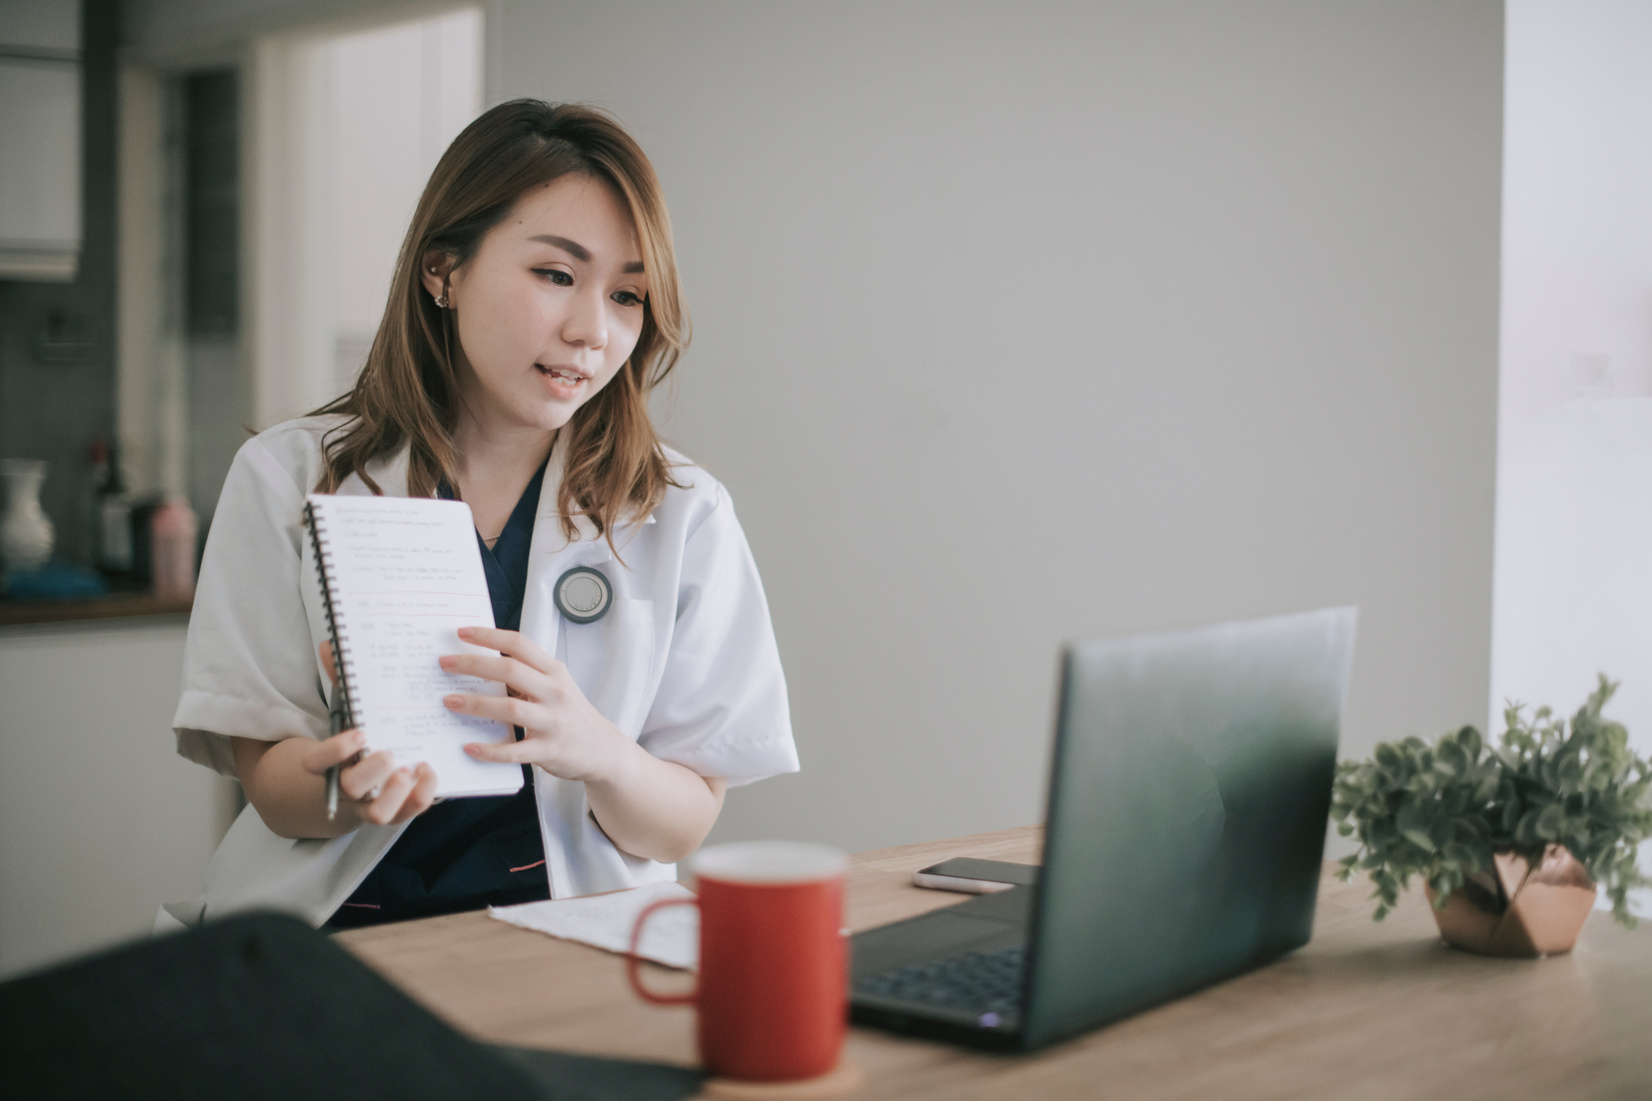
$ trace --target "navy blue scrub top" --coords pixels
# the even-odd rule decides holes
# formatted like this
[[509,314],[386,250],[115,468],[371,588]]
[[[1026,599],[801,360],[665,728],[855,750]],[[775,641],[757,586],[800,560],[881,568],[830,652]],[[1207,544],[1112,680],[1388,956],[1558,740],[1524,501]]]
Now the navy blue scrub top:
[[[346,928],[546,899],[550,896],[530,765],[523,765],[524,787],[514,795],[449,799],[416,816],[388,852],[327,923],[328,928]],[[477,536],[497,627],[519,630],[535,515],[545,471],[544,464],[529,483],[492,549]],[[444,484],[437,491],[442,498],[453,499],[452,489]]]

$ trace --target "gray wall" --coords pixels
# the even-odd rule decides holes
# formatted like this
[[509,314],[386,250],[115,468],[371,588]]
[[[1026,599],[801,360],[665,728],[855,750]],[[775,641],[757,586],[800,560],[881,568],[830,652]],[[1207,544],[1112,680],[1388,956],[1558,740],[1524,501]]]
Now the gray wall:
[[657,161],[672,208],[696,333],[667,435],[730,485],[765,578],[789,679],[804,772],[734,793],[717,837],[800,836],[860,849],[1038,820],[1058,642],[1065,637],[1351,602],[1363,612],[1344,752],[1365,753],[1375,740],[1484,720],[1487,695],[1497,320],[1502,11],[1500,3],[975,3],[561,2],[497,0],[489,6],[489,95],[597,101],[626,119]]
[[[1069,636],[1353,601],[1363,610],[1344,751],[1363,754],[1378,739],[1484,720],[1488,687],[1503,6],[1474,2],[853,3],[488,0],[489,93],[598,101],[636,127],[666,180],[697,329],[667,433],[730,485],[765,575],[792,690],[805,772],[734,793],[718,836],[809,836],[861,848],[1038,819],[1057,643]],[[160,53],[348,10],[354,19],[427,6],[355,0],[129,0],[122,25],[136,53]]]

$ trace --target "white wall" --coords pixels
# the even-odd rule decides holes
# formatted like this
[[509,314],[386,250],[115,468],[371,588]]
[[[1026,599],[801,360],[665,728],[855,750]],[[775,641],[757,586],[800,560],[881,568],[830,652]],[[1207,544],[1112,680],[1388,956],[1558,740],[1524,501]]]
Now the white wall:
[[[1626,725],[1639,752],[1652,751],[1652,237],[1652,6],[1638,0],[1515,0],[1508,7],[1502,294],[1503,301],[1491,707],[1497,713],[1509,699],[1572,712],[1602,672],[1623,683],[1608,713]],[[1652,915],[1652,891],[1637,906]]]
[[257,37],[252,53],[255,148],[248,188],[255,211],[252,296],[254,424],[260,429],[317,408],[347,390],[365,357],[384,307],[396,255],[425,180],[445,147],[480,109],[480,15],[471,9],[339,34],[336,27],[304,28]]
[[129,52],[143,59],[182,59],[242,47],[253,35],[326,25],[337,27],[340,21],[370,23],[437,12],[456,6],[455,0],[121,0],[122,39]]
[[1349,602],[1363,609],[1344,749],[1482,719],[1487,692],[1496,365],[1502,15],[1500,4],[951,3],[563,2],[496,0],[489,8],[489,99],[528,95],[605,104],[633,127],[658,164],[672,209],[696,333],[667,435],[730,485],[765,578],[789,678],[804,773],[734,792],[717,836],[803,836],[863,848],[1038,820],[1057,647],[1063,637]]
[[1637,0],[1515,0],[1508,8],[1502,340],[1493,706],[1510,697],[1574,709],[1601,670],[1623,681],[1614,709],[1644,751],[1652,751],[1652,459],[1652,60],[1652,6]]
[[332,241],[337,392],[350,388],[362,365],[386,307],[389,286],[399,250],[426,180],[449,143],[481,111],[481,15],[473,8],[430,18],[393,24],[331,39],[325,47],[333,98],[329,106],[328,137],[334,148],[329,185],[337,200]]
[[160,902],[198,897],[207,861],[230,820],[232,785],[176,755],[170,725],[180,687],[185,626],[179,622],[131,622],[100,627],[14,628],[0,633],[0,866],[0,977],[150,932]]

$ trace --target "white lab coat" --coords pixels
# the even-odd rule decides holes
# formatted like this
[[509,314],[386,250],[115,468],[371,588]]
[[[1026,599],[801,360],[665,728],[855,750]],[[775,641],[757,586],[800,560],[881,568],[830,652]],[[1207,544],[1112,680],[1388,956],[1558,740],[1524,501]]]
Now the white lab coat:
[[[798,768],[785,685],[760,578],[727,493],[715,479],[672,451],[676,487],[644,522],[625,525],[615,534],[623,565],[583,517],[574,542],[563,537],[556,507],[565,435],[552,450],[536,512],[520,629],[563,662],[594,707],[653,754],[734,786]],[[230,735],[271,740],[298,735],[325,739],[329,721],[318,647],[328,634],[313,553],[301,521],[302,504],[321,472],[321,434],[343,423],[342,417],[311,417],[280,424],[244,444],[226,477],[207,543],[187,639],[182,697],[173,722],[180,755],[233,777]],[[406,826],[364,826],[337,839],[293,841],[271,832],[250,804],[239,816],[212,858],[201,899],[163,906],[158,930],[257,907],[281,909],[319,926],[354,891]],[[577,896],[675,878],[675,867],[625,854],[612,844],[590,816],[584,786],[534,768],[533,773],[551,897]],[[551,599],[554,581],[571,566],[597,566],[614,584],[614,603],[605,617],[590,625],[565,622]],[[368,470],[386,495],[406,495],[406,450]],[[366,483],[352,475],[338,492],[367,495]]]

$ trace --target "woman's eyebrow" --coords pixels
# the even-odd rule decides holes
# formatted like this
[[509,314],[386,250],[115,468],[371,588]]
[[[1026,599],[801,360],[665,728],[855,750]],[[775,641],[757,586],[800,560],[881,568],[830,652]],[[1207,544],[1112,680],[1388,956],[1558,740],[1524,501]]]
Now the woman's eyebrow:
[[[554,235],[543,234],[531,236],[529,240],[553,245],[569,253],[582,262],[590,262],[592,258],[588,249],[573,240]],[[641,273],[645,270],[642,261],[632,261],[622,268],[623,273]]]

